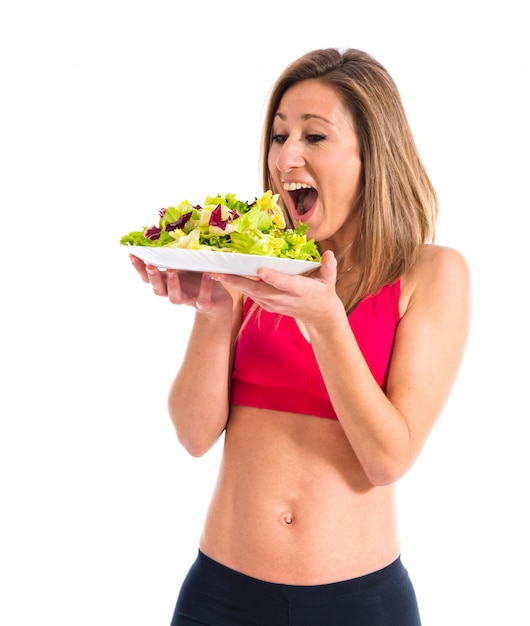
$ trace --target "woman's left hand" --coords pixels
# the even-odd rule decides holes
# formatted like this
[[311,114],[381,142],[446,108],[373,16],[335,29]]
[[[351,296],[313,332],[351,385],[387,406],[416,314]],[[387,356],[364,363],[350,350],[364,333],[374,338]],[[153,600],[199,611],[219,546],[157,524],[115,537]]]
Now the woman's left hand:
[[221,274],[213,274],[211,278],[231,286],[249,297],[266,311],[288,315],[308,324],[318,323],[321,319],[329,319],[328,312],[336,308],[338,303],[342,306],[335,290],[337,266],[336,259],[331,251],[326,251],[322,256],[321,267],[307,275],[288,275],[266,268],[259,269],[257,273],[258,280],[233,275]]

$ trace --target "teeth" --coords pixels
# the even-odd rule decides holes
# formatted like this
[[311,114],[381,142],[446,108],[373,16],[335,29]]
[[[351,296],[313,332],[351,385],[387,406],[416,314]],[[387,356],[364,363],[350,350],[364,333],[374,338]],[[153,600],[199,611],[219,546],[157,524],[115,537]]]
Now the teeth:
[[293,191],[306,188],[311,188],[311,186],[304,183],[298,182],[285,182],[287,183],[283,183],[283,188],[288,191]]

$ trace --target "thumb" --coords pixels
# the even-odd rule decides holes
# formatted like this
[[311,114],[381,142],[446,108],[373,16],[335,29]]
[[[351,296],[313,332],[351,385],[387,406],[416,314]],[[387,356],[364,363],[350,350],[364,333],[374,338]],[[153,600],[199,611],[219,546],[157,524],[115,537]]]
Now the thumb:
[[321,275],[325,282],[329,282],[335,285],[337,270],[337,262],[334,253],[330,250],[328,250],[323,253],[321,261]]

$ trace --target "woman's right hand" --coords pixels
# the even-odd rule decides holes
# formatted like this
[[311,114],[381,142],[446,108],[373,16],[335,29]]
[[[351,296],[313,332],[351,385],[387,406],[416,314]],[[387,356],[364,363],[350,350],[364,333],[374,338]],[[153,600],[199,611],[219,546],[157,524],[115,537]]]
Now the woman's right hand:
[[213,317],[226,314],[232,310],[233,304],[232,296],[219,282],[211,280],[210,274],[190,271],[178,271],[173,269],[161,270],[155,266],[147,264],[136,256],[130,255],[131,262],[143,281],[151,285],[155,295],[167,297],[171,303],[191,306],[201,313],[207,313]]

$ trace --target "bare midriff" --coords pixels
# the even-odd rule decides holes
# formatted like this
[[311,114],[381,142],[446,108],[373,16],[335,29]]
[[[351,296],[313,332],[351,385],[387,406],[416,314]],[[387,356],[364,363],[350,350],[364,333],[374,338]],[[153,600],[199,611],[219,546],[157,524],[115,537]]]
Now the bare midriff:
[[200,546],[206,555],[232,569],[265,581],[297,585],[316,585],[345,580],[381,569],[397,558],[400,550],[395,508],[394,486],[376,487],[368,481],[338,421],[310,416],[233,405],[225,435],[224,450],[218,479],[206,519]]

